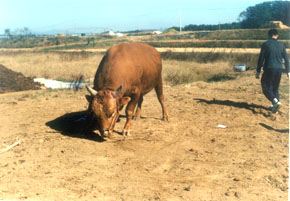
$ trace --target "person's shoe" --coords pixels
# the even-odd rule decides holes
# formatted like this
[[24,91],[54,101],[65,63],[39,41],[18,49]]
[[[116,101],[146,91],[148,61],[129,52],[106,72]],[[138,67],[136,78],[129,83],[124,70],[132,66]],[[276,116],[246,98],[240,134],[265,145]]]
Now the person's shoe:
[[272,111],[273,106],[272,104],[269,108],[268,106],[268,110],[271,111]]
[[272,109],[272,113],[276,113],[279,109],[281,107],[281,103],[279,101],[273,105]]

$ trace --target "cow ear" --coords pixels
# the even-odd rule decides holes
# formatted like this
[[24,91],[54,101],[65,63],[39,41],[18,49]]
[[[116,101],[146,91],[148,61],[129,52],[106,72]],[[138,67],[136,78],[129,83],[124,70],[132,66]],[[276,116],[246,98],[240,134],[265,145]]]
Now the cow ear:
[[91,103],[93,99],[93,96],[89,95],[87,95],[85,96],[88,102]]
[[122,97],[119,101],[120,105],[122,106],[128,104],[128,102],[132,99],[129,97]]

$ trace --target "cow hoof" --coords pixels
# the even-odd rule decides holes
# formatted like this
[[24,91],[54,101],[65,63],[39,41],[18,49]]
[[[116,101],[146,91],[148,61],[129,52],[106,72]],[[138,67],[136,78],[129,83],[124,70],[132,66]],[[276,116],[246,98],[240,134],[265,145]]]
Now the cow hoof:
[[134,115],[133,120],[137,120],[141,119],[141,116],[135,116]]
[[123,130],[122,134],[124,135],[122,136],[130,136],[130,131],[128,130]]
[[113,133],[110,131],[104,131],[102,132],[101,133],[101,137],[104,138],[111,138]]
[[163,121],[167,121],[168,123],[169,119],[168,116],[162,118]]

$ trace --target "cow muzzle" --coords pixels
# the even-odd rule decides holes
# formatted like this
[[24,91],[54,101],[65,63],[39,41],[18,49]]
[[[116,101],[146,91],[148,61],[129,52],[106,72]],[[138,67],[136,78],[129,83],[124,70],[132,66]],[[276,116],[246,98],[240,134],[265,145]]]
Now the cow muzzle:
[[111,138],[111,137],[113,133],[114,126],[119,116],[119,114],[120,113],[116,112],[114,114],[113,112],[112,118],[113,118],[111,122],[110,127],[107,129],[106,130],[102,129],[100,131],[102,137],[106,137]]
[[100,130],[101,136],[105,138],[110,138],[112,136],[112,132],[108,129],[109,130]]

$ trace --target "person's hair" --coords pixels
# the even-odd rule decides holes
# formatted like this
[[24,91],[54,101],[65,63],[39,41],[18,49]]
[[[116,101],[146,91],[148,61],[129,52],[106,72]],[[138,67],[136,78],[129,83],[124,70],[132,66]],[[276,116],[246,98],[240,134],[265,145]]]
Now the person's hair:
[[268,33],[268,36],[271,38],[276,35],[278,35],[278,30],[276,29],[270,29]]

